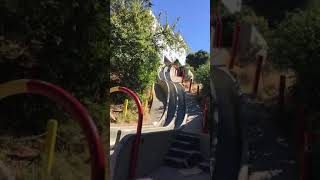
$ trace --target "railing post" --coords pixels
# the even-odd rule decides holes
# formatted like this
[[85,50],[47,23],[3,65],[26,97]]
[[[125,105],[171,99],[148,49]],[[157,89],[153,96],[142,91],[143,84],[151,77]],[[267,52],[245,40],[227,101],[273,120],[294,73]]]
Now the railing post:
[[45,145],[43,157],[43,168],[44,166],[43,173],[43,177],[44,179],[48,179],[51,175],[53,165],[54,155],[56,140],[58,124],[57,120],[51,119],[50,119],[47,124],[47,132],[45,141]]
[[256,97],[257,96],[259,84],[261,72],[263,60],[263,56],[259,55],[257,60],[256,69],[254,81],[253,86],[252,92],[254,97]]
[[121,130],[118,130],[117,133],[115,144],[116,145],[120,142],[121,134]]
[[208,118],[208,97],[205,97],[204,102],[203,118],[203,132],[206,133],[207,133]]
[[184,83],[185,73],[184,69],[183,71],[182,69],[182,83]]
[[222,35],[221,30],[221,20],[219,15],[217,15],[217,32],[216,30],[217,34],[217,38],[216,39],[217,43],[217,47],[220,48],[221,48],[221,38],[222,40],[221,35]]
[[284,75],[280,75],[279,90],[279,97],[278,101],[280,110],[281,112],[284,108],[285,102],[285,96],[286,80],[286,76]]
[[127,117],[127,113],[128,103],[128,99],[125,99],[124,106],[124,112],[123,110],[124,114],[123,114],[125,118]]
[[145,99],[144,106],[144,113],[146,113],[148,109],[148,99]]
[[199,95],[200,94],[199,89],[199,84],[197,87],[197,95]]
[[222,26],[223,28],[222,24],[221,13],[222,6],[222,2],[223,1],[219,0],[217,6],[217,37],[218,35],[217,40],[217,47],[220,48],[222,47]]
[[237,21],[234,29],[233,38],[232,46],[231,55],[229,63],[229,68],[230,70],[233,69],[236,57],[238,52],[239,47],[239,43],[240,27],[240,23]]
[[311,137],[310,133],[304,132],[303,146],[302,159],[302,169],[300,177],[300,180],[310,180],[311,178],[311,151],[310,147],[311,141]]
[[192,88],[192,84],[193,80],[191,79],[190,79],[189,92],[191,93]]

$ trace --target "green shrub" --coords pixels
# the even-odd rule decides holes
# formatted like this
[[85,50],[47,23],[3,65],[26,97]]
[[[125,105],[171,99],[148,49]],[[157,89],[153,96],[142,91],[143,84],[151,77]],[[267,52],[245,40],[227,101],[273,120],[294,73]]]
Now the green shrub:
[[203,50],[201,50],[197,51],[198,52],[188,54],[186,58],[186,63],[188,64],[196,70],[200,66],[208,62],[209,60],[209,56],[208,52],[207,52]]
[[320,60],[320,41],[319,43],[320,35],[320,8],[316,8],[304,11],[298,10],[288,14],[285,20],[281,22],[274,35],[272,45],[271,58],[278,66],[280,68],[287,70],[294,70],[297,78],[292,92],[297,99],[302,103],[309,105],[316,108],[320,106],[320,82],[318,78],[319,76]]
[[[0,32],[0,45],[1,49],[0,68],[0,83],[17,79],[39,79],[53,83],[65,89],[81,100],[88,99],[92,102],[100,104],[106,100],[105,93],[109,76],[107,70],[107,66],[109,59],[109,41],[108,6],[106,2],[100,1],[87,1],[77,0],[71,1],[49,0],[30,1],[18,0],[11,1],[5,0],[2,4],[0,12],[2,19],[2,24]],[[10,100],[3,101],[0,106],[7,107],[8,113],[3,113],[4,119],[9,119],[16,124],[10,127],[23,127],[25,131],[37,132],[44,126],[46,120],[50,118],[58,112],[50,102],[34,96],[32,97],[21,96]],[[14,119],[6,117],[10,112],[14,113],[17,109],[19,113],[14,114]],[[27,122],[28,126],[24,126]]]
[[195,72],[195,80],[197,83],[201,83],[203,86],[203,93],[207,93],[210,92],[210,84],[209,79],[210,69],[210,65],[211,64],[207,63],[205,64],[204,64],[200,66],[199,67]]
[[121,0],[113,0],[111,3],[111,59],[111,76],[115,78],[111,80],[112,86],[120,85],[128,87],[140,94],[144,94],[142,92],[145,88],[150,87],[157,77],[157,71],[160,64],[160,51],[163,47],[158,42],[161,37],[170,47],[178,48],[186,46],[173,31],[174,25],[170,26],[167,24],[162,28],[159,27],[153,28],[155,18],[150,13],[150,7],[148,1],[138,0],[129,1]]

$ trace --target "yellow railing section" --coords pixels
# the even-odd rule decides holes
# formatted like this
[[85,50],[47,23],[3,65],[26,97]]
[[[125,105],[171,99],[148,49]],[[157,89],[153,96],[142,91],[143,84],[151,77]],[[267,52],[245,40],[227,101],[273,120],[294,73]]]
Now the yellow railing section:
[[43,159],[43,179],[49,179],[49,178],[51,175],[53,164],[54,159],[54,155],[56,140],[58,124],[57,120],[51,119],[50,119],[47,124],[47,131],[44,148]]

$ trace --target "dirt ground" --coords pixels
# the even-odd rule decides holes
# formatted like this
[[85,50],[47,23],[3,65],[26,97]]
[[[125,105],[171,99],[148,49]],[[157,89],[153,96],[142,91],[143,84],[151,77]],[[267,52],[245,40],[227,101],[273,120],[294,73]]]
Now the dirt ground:
[[[130,109],[129,106],[127,112],[127,117],[124,117],[123,112],[124,107],[123,104],[119,104],[121,105],[111,105],[110,110],[110,112],[115,119],[111,119],[111,124],[122,125],[133,125],[137,124],[138,116],[137,109],[135,108]],[[149,124],[151,123],[149,111],[149,107],[144,113],[143,118],[143,124]]]

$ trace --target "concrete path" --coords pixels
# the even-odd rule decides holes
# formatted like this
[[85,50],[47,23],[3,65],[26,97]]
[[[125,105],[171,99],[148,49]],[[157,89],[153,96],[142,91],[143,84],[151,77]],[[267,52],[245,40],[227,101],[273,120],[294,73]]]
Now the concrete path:
[[210,78],[213,83],[216,96],[216,104],[219,114],[219,121],[216,131],[218,142],[216,146],[215,157],[215,169],[212,179],[221,179],[234,180],[238,178],[240,163],[248,165],[248,180],[260,180],[264,179],[273,180],[293,180],[298,178],[298,171],[294,148],[293,146],[279,128],[274,122],[275,118],[275,113],[249,99],[249,96],[242,95],[237,90],[237,86],[234,80],[229,74],[228,70],[220,64],[216,62],[220,68],[211,66],[211,73]]
[[186,93],[186,100],[187,112],[188,116],[186,122],[186,123],[184,126],[183,131],[187,132],[198,133],[202,133],[203,115],[200,103],[198,101],[195,96],[191,95],[190,93]]
[[172,81],[172,77],[175,78],[174,73],[174,68],[170,68],[172,69],[168,69],[168,70],[166,73],[166,78],[169,82],[170,83],[174,86],[176,92],[177,106],[178,107],[176,111],[177,111],[177,115],[175,121],[175,128],[180,128],[180,126],[184,123],[186,111],[185,95],[185,91],[183,86],[179,83],[178,82],[174,82]]
[[182,77],[178,76],[175,75],[175,68],[173,67],[171,67],[170,76],[171,81],[177,83],[181,83],[182,81]]
[[178,107],[177,112],[177,116],[175,122],[175,128],[180,128],[180,126],[184,123],[186,111],[185,93],[184,88],[181,84],[177,83],[174,83],[176,87],[177,91]]
[[293,144],[289,141],[287,137],[279,127],[275,124],[275,120],[278,119],[275,115],[275,113],[269,110],[265,107],[255,103],[251,103],[245,100],[241,104],[241,113],[246,124],[247,132],[247,138],[249,146],[248,151],[249,174],[250,174],[252,180],[255,180],[264,177],[271,177],[267,179],[276,180],[291,180],[298,179],[298,175],[299,171],[297,162],[296,161],[295,148]]
[[194,96],[187,92],[186,93],[185,90],[181,83],[182,78],[178,76],[175,75],[175,68],[172,67],[170,73],[170,80],[176,84],[179,88],[178,90],[181,92],[185,92],[185,96],[184,95],[187,116],[185,124],[184,123],[182,131],[197,133],[202,133],[202,122],[203,118],[201,106],[200,104]]

